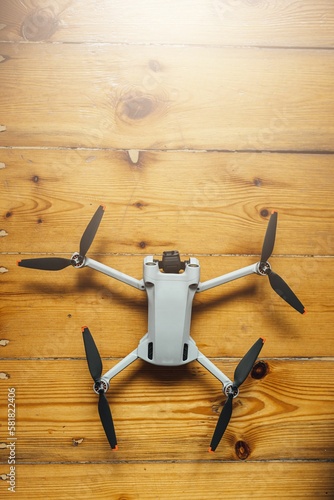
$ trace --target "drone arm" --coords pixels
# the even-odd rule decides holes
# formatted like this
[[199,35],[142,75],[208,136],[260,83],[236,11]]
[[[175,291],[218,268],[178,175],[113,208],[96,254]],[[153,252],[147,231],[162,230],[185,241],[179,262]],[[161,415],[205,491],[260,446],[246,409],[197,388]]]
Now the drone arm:
[[254,273],[258,274],[258,263],[251,265],[232,272],[206,281],[199,284],[197,288],[197,292],[201,292],[209,289],[223,284],[243,277]]
[[220,370],[205,356],[200,352],[198,352],[198,354],[197,361],[204,367],[213,375],[223,384],[224,388],[229,385],[232,385],[232,381]]
[[145,288],[143,280],[139,280],[117,270],[96,261],[90,258],[86,257],[83,266],[91,268],[123,282],[124,283],[134,287],[140,290],[145,290]]
[[103,375],[102,379],[108,382],[119,373],[132,363],[137,359],[138,359],[137,349],[133,351],[128,355],[107,372]]

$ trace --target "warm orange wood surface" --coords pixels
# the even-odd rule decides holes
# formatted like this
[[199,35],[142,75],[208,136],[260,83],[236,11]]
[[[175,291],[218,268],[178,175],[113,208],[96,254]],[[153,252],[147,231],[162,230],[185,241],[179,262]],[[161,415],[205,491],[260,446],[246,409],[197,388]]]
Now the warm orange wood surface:
[[[21,463],[90,461],[156,460],[165,461],[230,460],[247,459],[255,461],[267,460],[294,460],[298,454],[298,460],[318,460],[327,461],[332,458],[334,437],[331,412],[334,402],[334,389],[331,360],[279,360],[265,358],[266,368],[260,381],[250,376],[242,387],[239,398],[234,401],[233,418],[222,440],[220,448],[215,454],[208,454],[208,449],[218,414],[225,399],[219,383],[196,362],[182,368],[156,368],[138,361],[111,382],[108,394],[117,431],[119,451],[111,452],[100,423],[97,411],[97,398],[91,389],[92,383],[84,360],[28,360],[23,365],[20,360],[2,361],[3,377],[9,377],[7,385],[15,380],[17,385],[18,429],[18,447]],[[237,362],[226,359],[214,363],[231,377]],[[104,368],[108,369],[116,363],[114,359],[104,358]],[[312,377],[318,384],[317,391],[310,390]],[[246,443],[243,454],[238,448],[240,442]],[[82,440],[79,451],[73,440]],[[6,398],[6,391],[1,391],[2,400]],[[320,384],[320,380],[326,380],[327,384]]]
[[209,462],[202,461],[194,463],[154,463],[148,461],[144,463],[121,463],[69,464],[65,467],[61,464],[28,466],[24,465],[19,467],[23,485],[21,492],[17,492],[15,498],[26,500],[37,500],[45,498],[45,492],[60,500],[66,500],[70,497],[75,498],[103,500],[107,498],[113,500],[128,500],[144,498],[148,500],[190,498],[196,500],[208,499],[213,500],[217,498],[217,492],[222,493],[226,499],[231,500],[238,498],[256,499],[260,496],[273,499],[290,498],[300,499],[329,498],[333,495],[332,480],[332,464],[288,462],[262,462],[260,472],[259,465],[253,462],[236,464],[229,462]]
[[[191,499],[313,499],[334,498],[334,387],[333,383],[334,265],[334,150],[333,47],[334,5],[331,0],[278,0],[274,2],[241,0],[184,1],[0,0],[0,497],[9,497],[11,444],[8,432],[8,388],[16,388],[15,498],[144,500]],[[144,255],[159,256],[164,250],[177,249],[200,260],[202,281],[258,261],[271,210],[278,210],[278,230],[271,265],[290,285],[306,306],[307,315],[299,315],[273,292],[266,278],[253,275],[195,296],[191,332],[200,350],[231,378],[239,360],[259,336],[266,337],[259,364],[244,383],[235,402],[231,422],[215,454],[206,452],[225,398],[219,382],[196,362],[178,368],[161,368],[138,361],[111,381],[108,397],[114,418],[120,450],[111,452],[98,417],[97,404],[85,358],[81,326],[89,324],[107,370],[135,348],[147,329],[147,294],[88,269],[41,272],[16,266],[19,259],[53,255],[68,257],[79,248],[80,237],[99,203],[105,204],[106,212],[88,256],[140,279]]]
[[[255,255],[259,256],[270,213],[274,209],[278,211],[278,230],[274,254],[281,256],[297,255],[301,258],[313,256],[327,256],[333,248],[334,240],[333,204],[334,158],[333,154],[301,154],[190,152],[139,152],[138,165],[132,162],[128,151],[6,149],[1,151],[1,158],[6,167],[0,171],[3,182],[0,208],[8,235],[1,240],[2,251],[26,253],[44,252],[67,253],[69,257],[78,247],[82,232],[100,203],[106,204],[106,211],[99,229],[99,237],[91,250],[96,252],[118,254],[159,254],[167,248],[177,248],[184,254],[217,255]],[[49,231],[52,230],[52,248],[49,241]],[[67,238],[63,236],[66,221]],[[68,241],[68,235],[73,236],[73,243]]]

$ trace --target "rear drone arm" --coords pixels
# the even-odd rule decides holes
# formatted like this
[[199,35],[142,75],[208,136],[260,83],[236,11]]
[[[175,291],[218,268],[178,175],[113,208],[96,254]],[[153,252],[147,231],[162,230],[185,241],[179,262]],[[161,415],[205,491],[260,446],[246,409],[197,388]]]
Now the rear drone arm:
[[223,386],[224,392],[227,387],[228,387],[232,385],[232,381],[220,370],[217,368],[215,364],[211,362],[208,358],[199,351],[198,352],[197,361],[205,368],[223,384]]
[[75,268],[89,267],[96,270],[136,288],[140,290],[145,290],[145,288],[143,280],[138,280],[121,272],[87,257],[85,257],[92,243],[104,213],[105,207],[101,204],[96,211],[84,232],[80,241],[80,245],[79,252],[75,252],[72,256],[71,259],[59,257],[49,257],[30,259],[24,259],[18,262],[18,266],[36,269],[52,271],[57,271],[72,266]]
[[86,256],[82,265],[84,267],[88,267],[92,269],[96,270],[118,280],[133,287],[143,291],[145,290],[145,286],[143,280],[139,280],[117,270],[99,262],[87,257]]
[[201,292],[209,289],[223,284],[243,277],[252,274],[260,274],[259,269],[259,263],[257,263],[240,269],[206,281],[199,284],[197,288],[197,292]]
[[101,378],[101,380],[107,382],[109,386],[109,381],[113,378],[126,368],[131,364],[138,359],[138,355],[137,348],[120,361],[113,367],[104,374]]

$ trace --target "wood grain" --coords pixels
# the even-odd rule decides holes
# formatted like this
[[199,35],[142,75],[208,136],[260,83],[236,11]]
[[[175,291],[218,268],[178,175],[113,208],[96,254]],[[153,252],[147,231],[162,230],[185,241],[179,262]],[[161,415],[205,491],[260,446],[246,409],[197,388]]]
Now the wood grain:
[[334,64],[332,52],[312,50],[279,51],[275,49],[218,48],[150,46],[119,46],[79,44],[23,44],[3,43],[0,48],[3,59],[0,69],[2,88],[0,102],[6,131],[0,134],[0,146],[71,147],[138,149],[185,149],[224,150],[333,151],[334,101],[332,89]]
[[314,155],[195,152],[139,152],[138,162],[133,164],[128,151],[2,149],[0,153],[0,160],[7,167],[0,169],[2,195],[0,199],[0,229],[8,234],[1,239],[1,252],[40,253],[66,253],[70,256],[78,247],[82,233],[99,204],[106,204],[106,211],[92,250],[96,253],[160,254],[167,249],[177,249],[184,254],[260,255],[269,216],[273,208],[279,212],[278,231],[274,251],[275,255],[334,256],[333,190],[334,180],[334,155]]
[[[70,497],[75,498],[103,500],[108,495],[109,500],[164,500],[166,490],[170,499],[189,498],[196,500],[202,500],[204,490],[207,500],[217,499],[217,492],[224,491],[224,498],[231,500],[236,498],[236,481],[238,498],[245,499],[264,497],[274,499],[330,499],[334,493],[332,477],[332,464],[320,463],[239,463],[235,474],[235,464],[227,462],[167,463],[162,467],[159,463],[149,462],[144,464],[133,463],[87,464],[56,465],[18,466],[18,474],[21,486],[17,488],[15,498],[26,500],[39,500],[46,497],[66,500]],[[4,491],[5,496],[11,494]]]
[[148,44],[230,45],[295,47],[333,47],[334,10],[332,0],[299,0],[292,2],[288,0],[282,0],[274,2],[239,0],[190,0],[176,1],[148,0],[141,4],[133,0],[118,0],[111,2],[96,2],[92,0],[71,1],[67,0],[2,0],[0,19],[3,26],[0,32],[0,40],[38,42],[45,41],[78,43],[83,42],[123,43],[128,44]]
[[[225,397],[221,391],[221,384],[196,362],[181,368],[161,368],[138,361],[112,380],[108,394],[118,438],[119,449],[117,453],[111,451],[104,434],[97,412],[97,398],[92,389],[92,383],[85,360],[25,360],[2,361],[1,369],[10,379],[0,379],[1,395],[1,421],[6,422],[6,409],[7,387],[16,387],[17,425],[17,463],[99,461],[150,460],[154,455],[154,460],[233,460],[293,460],[298,456],[299,460],[331,460],[333,456],[334,428],[332,415],[334,396],[331,360],[278,360],[261,358],[267,365],[267,374],[260,380],[249,378],[242,386],[239,397],[234,401],[234,410],[230,424],[215,454],[208,454],[208,447]],[[232,377],[236,364],[235,360],[215,360],[217,366]],[[104,359],[105,372],[117,361]],[[4,465],[9,450],[2,448],[0,452]],[[240,454],[240,442],[244,451]],[[81,441],[76,446],[74,440]]]
[[[16,497],[25,500],[78,498],[124,500],[241,498],[320,499],[333,497],[334,418],[333,355],[334,234],[333,215],[334,158],[333,41],[334,9],[332,0],[260,0],[108,1],[79,0],[1,0],[0,15],[0,498],[13,494],[8,489],[8,387],[16,388]],[[147,327],[146,294],[87,269],[45,273],[15,266],[19,258],[53,255],[68,256],[77,249],[83,231],[100,202],[108,208],[89,255],[140,279],[143,256],[177,248],[183,256],[196,255],[201,263],[201,281],[258,261],[270,211],[279,211],[278,232],[271,264],[301,298],[309,313],[300,316],[273,292],[268,282],[255,275],[195,296],[191,332],[200,349],[231,377],[240,358],[260,335],[267,338],[260,360],[235,401],[231,422],[215,455],[206,452],[224,400],[219,382],[196,362],[181,368],[165,369],[138,361],[112,381],[108,396],[112,408],[120,449],[111,453],[99,421],[97,403],[84,354],[81,326],[88,323],[108,369],[137,345]]]

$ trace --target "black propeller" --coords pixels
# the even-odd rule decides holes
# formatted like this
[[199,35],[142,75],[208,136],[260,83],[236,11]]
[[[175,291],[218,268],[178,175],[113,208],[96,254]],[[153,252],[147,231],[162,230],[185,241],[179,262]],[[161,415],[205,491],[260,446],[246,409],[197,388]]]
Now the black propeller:
[[117,441],[112,417],[109,405],[105,393],[107,389],[106,383],[101,380],[102,368],[102,361],[98,350],[89,329],[85,325],[82,329],[85,349],[87,361],[90,373],[94,381],[94,391],[98,393],[99,395],[98,409],[101,422],[110,445],[113,450],[117,450]]
[[305,309],[303,305],[285,281],[278,275],[271,270],[271,266],[269,265],[268,260],[272,254],[274,246],[277,226],[277,218],[278,214],[275,210],[271,215],[268,225],[264,240],[259,267],[260,274],[263,274],[268,276],[270,284],[274,291],[290,305],[303,315],[305,313]]
[[226,389],[227,399],[221,412],[212,438],[209,450],[211,452],[215,451],[226,429],[232,414],[233,398],[237,396],[239,392],[238,387],[246,380],[264,344],[265,340],[260,337],[253,345],[241,360],[237,366],[234,373],[234,383]]
[[92,243],[102,218],[104,213],[105,207],[100,205],[93,216],[86,229],[80,241],[80,249],[79,254],[76,254],[74,258],[69,259],[57,257],[50,257],[30,259],[25,259],[18,261],[18,265],[22,267],[44,270],[55,271],[61,270],[71,265],[81,264]]

